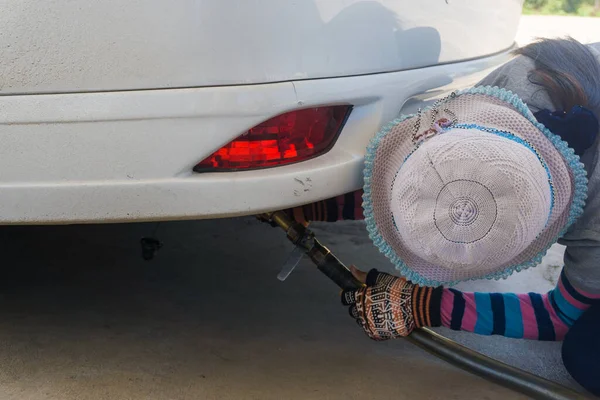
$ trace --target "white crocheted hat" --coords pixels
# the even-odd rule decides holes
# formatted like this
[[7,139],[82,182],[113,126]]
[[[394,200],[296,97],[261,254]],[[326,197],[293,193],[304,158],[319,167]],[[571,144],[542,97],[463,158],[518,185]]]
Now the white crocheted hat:
[[582,213],[587,191],[586,173],[578,157],[568,145],[538,122],[528,108],[516,95],[502,89],[487,87],[479,87],[455,94],[416,115],[405,116],[393,121],[372,140],[366,155],[364,202],[365,217],[371,238],[380,249],[410,281],[425,285],[454,284],[464,280],[484,278],[505,278],[513,272],[538,264],[547,250]]

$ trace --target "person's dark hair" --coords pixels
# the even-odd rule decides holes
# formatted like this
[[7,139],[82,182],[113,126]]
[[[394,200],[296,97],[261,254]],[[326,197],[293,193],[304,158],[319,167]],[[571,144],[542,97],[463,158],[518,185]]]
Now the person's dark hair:
[[571,38],[565,39],[543,39],[518,49],[514,53],[531,58],[535,63],[535,69],[529,74],[529,80],[545,89],[553,103],[558,109],[566,111],[577,105],[585,107],[592,111],[598,118],[600,114],[600,63],[588,47]]

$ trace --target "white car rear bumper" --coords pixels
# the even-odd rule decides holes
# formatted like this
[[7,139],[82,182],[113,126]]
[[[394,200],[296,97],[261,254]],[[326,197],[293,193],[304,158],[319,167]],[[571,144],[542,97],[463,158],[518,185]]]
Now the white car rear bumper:
[[[362,185],[362,159],[366,145],[381,125],[395,117],[409,99],[438,96],[445,91],[473,84],[492,68],[507,59],[507,53],[488,58],[407,71],[351,77],[256,85],[93,93],[0,96],[0,224],[115,222],[122,221],[208,218],[249,214],[307,203],[357,189]],[[354,105],[354,109],[333,149],[321,157],[289,166],[246,172],[198,174],[191,171],[194,165],[251,127],[274,116],[293,109],[341,103]]]

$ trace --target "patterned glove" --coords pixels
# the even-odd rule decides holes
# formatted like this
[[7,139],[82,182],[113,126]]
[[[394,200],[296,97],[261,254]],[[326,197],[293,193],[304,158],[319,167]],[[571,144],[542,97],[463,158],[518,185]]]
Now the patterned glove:
[[364,330],[369,337],[375,340],[384,340],[407,336],[417,327],[428,326],[440,326],[440,308],[442,288],[423,287],[413,284],[405,279],[397,277],[373,269],[367,274],[366,286],[355,291],[343,291],[342,296],[342,303],[349,307],[349,313]]

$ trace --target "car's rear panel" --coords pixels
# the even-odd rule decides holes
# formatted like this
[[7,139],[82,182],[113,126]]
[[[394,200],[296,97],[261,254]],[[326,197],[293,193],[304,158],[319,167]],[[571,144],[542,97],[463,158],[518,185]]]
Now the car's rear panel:
[[[347,0],[45,0],[0,0],[0,205],[0,224],[97,222],[205,218],[250,214],[302,204],[358,189],[362,184],[363,157],[366,145],[382,124],[428,100],[473,83],[508,58],[520,13],[521,0],[504,0],[501,6],[492,0],[401,0],[359,1]],[[223,146],[241,137],[251,128],[278,115],[305,108],[342,105],[352,110],[332,148],[307,161],[266,169],[231,172],[194,172],[194,167]]]
[[105,0],[83,1],[59,0],[0,0],[0,94],[99,91],[231,85],[333,77],[396,71],[485,56],[506,49],[512,45],[518,22],[522,0],[388,0],[367,1],[345,0]]
[[[0,224],[111,222],[146,220],[207,218],[250,214],[307,203],[353,190],[362,186],[363,155],[368,142],[380,126],[396,116],[406,101],[427,92],[430,97],[443,93],[440,88],[453,89],[474,83],[493,67],[506,60],[506,53],[493,57],[467,62],[399,72],[353,77],[235,86],[162,90],[0,96]],[[324,104],[352,104],[353,109],[334,147],[324,155],[299,163],[255,171],[216,173],[193,173],[193,166],[250,128],[279,114],[300,108],[317,107]]]

